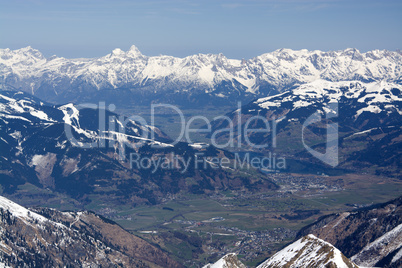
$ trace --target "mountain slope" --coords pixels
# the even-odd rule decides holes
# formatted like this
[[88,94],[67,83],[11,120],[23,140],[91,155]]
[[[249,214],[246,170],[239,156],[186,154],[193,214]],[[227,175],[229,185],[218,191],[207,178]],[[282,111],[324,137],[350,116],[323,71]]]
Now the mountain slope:
[[363,266],[398,267],[402,264],[402,259],[400,254],[402,237],[401,227],[402,225],[402,197],[386,203],[375,205],[374,206],[351,212],[347,212],[325,216],[320,219],[316,222],[304,228],[298,233],[297,237],[302,237],[308,234],[313,234],[339,248],[346,256],[350,258],[358,264]]
[[402,224],[400,224],[390,231],[386,233],[382,236],[378,238],[363,248],[358,254],[354,255],[351,259],[360,265],[369,267],[374,266],[383,266],[384,264],[396,266],[401,264],[402,254]]
[[[301,85],[291,90],[276,95],[258,99],[232,112],[227,115],[234,123],[234,133],[241,133],[241,147],[253,150],[258,146],[267,151],[273,151],[291,157],[315,161],[311,154],[305,151],[307,146],[323,154],[327,145],[326,141],[327,125],[336,123],[338,137],[329,145],[339,144],[339,163],[341,167],[350,169],[373,168],[377,174],[399,177],[400,173],[399,165],[402,156],[400,151],[402,134],[401,130],[402,118],[402,85],[383,81],[367,83],[356,81],[330,82],[323,80],[316,81]],[[212,123],[212,131],[218,131],[228,127],[228,120],[218,120]],[[223,131],[215,136],[220,144],[224,144],[229,137],[227,132]],[[246,138],[244,134],[246,126],[250,129],[268,129],[264,132],[248,131]],[[263,118],[268,121],[268,128],[264,123]],[[235,144],[239,139],[234,139]]]
[[[79,196],[93,189],[95,182],[90,180],[102,180],[112,174],[127,169],[119,163],[119,159],[125,155],[125,148],[130,144],[140,146],[145,144],[154,145],[163,145],[163,143],[144,137],[150,137],[152,132],[156,138],[166,139],[164,135],[158,130],[112,113],[104,109],[81,109],[77,106],[70,104],[59,106],[52,106],[43,102],[24,93],[8,91],[0,91],[0,146],[2,154],[0,158],[0,169],[4,171],[0,175],[2,179],[1,183],[5,192],[12,193],[18,185],[28,182],[38,186]],[[103,175],[95,175],[96,165],[104,170]],[[104,131],[99,127],[103,124],[105,125]],[[118,135],[114,131],[119,131],[122,133]]]
[[0,263],[15,267],[63,267],[67,266],[76,267],[102,266],[113,267],[182,267],[177,263],[169,258],[164,252],[141,239],[130,234],[111,221],[107,221],[92,213],[84,212],[60,212],[48,209],[37,209],[36,212],[27,209],[1,196],[0,197]]
[[[0,80],[4,86],[23,90],[46,100],[61,103],[69,101],[107,100],[116,101],[120,104],[137,103],[147,104],[153,101],[177,103],[182,105],[190,103],[233,103],[237,100],[250,100],[256,97],[283,91],[295,85],[322,79],[333,81],[355,80],[366,81],[385,80],[400,83],[402,75],[401,67],[402,53],[376,49],[362,54],[357,49],[349,49],[328,52],[303,50],[295,51],[288,49],[282,49],[247,60],[228,59],[221,54],[201,54],[180,58],[165,56],[150,57],[142,55],[138,48],[133,46],[126,52],[116,49],[104,57],[88,59],[67,59],[54,56],[46,59],[38,50],[28,47],[16,50],[0,49]],[[114,89],[119,89],[119,95],[125,98],[116,98]]]
[[258,268],[308,268],[312,267],[317,268],[321,267],[348,268],[357,268],[359,267],[347,258],[336,248],[330,244],[312,235],[307,235],[288,246],[258,266]]

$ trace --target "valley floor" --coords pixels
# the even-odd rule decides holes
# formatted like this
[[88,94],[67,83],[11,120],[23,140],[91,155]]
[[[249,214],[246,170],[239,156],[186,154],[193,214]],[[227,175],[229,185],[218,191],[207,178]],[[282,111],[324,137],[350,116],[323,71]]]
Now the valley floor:
[[[83,209],[94,211],[120,224],[124,228],[171,253],[174,258],[189,267],[196,267],[202,264],[214,262],[227,253],[236,252],[241,261],[250,266],[254,266],[266,259],[293,239],[299,229],[315,221],[323,215],[355,209],[390,200],[399,196],[402,191],[402,181],[370,175],[348,174],[341,176],[332,176],[281,173],[269,175],[280,186],[280,190],[256,194],[228,191],[216,193],[208,196],[202,195],[178,194],[155,206],[133,206],[108,203],[103,200],[97,200],[95,196],[87,196],[92,201],[83,207]],[[13,195],[8,198],[30,207],[34,204],[62,209],[72,209],[75,205],[74,201],[66,197],[55,196],[45,199],[53,195],[48,190],[36,189],[31,185],[24,185]],[[25,195],[28,190],[31,194]],[[38,195],[32,195],[36,191]]]

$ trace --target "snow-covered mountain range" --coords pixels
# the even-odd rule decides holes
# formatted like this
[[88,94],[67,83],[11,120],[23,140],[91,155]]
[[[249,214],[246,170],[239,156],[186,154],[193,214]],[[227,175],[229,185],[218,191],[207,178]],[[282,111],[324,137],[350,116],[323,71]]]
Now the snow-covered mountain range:
[[46,58],[38,50],[28,47],[15,50],[0,49],[0,82],[4,86],[23,90],[48,101],[61,102],[73,101],[84,98],[104,97],[119,88],[120,93],[130,95],[126,90],[135,95],[129,101],[139,102],[145,99],[175,102],[183,101],[200,102],[200,99],[216,100],[244,100],[284,91],[295,85],[322,79],[330,81],[344,81],[349,80],[372,81],[383,80],[400,83],[402,78],[402,53],[398,51],[376,50],[362,53],[355,49],[349,49],[327,52],[317,51],[282,49],[246,60],[227,59],[223,54],[201,54],[180,58],[169,56],[145,56],[134,45],[127,51],[116,49],[106,56],[86,59],[70,59],[54,56]]

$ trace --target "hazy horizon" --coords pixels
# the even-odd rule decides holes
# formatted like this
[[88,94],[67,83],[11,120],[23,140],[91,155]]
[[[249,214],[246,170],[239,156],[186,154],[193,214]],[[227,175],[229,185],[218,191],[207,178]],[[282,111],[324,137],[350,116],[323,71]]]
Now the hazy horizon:
[[[356,48],[354,48],[348,47],[348,48],[333,50],[306,49],[304,48],[300,49],[280,48],[272,51],[268,51],[258,55],[248,58],[240,58],[228,57],[223,53],[222,53],[226,58],[230,59],[239,60],[246,59],[246,60],[254,58],[264,54],[271,53],[272,53],[278,50],[285,49],[289,49],[294,51],[307,50],[311,52],[312,51],[317,51],[328,52],[335,51],[333,52],[339,51],[343,51],[347,49],[357,49],[360,53],[364,53],[375,50],[380,50],[380,51],[384,50],[393,52],[400,51],[400,49],[393,50],[383,49],[374,49],[370,50],[362,51]],[[30,47],[39,51],[40,52],[47,58],[54,56],[61,57],[68,59],[92,58],[96,58],[105,56],[113,52],[113,50],[117,49],[121,49],[122,51],[126,52],[130,50],[131,46],[127,48],[122,48],[118,47],[114,48],[102,55],[100,55],[93,57],[65,57],[60,55],[52,54],[54,55],[47,54],[39,49],[35,47],[29,45],[27,46],[13,49],[0,47],[0,49],[4,49],[17,50],[25,48]],[[206,55],[210,54],[217,55],[221,53],[200,53],[202,52],[181,56],[176,56],[167,54],[163,54],[153,55],[144,54],[142,49],[134,45],[131,45],[136,47],[141,53],[143,55],[147,57],[168,56],[172,56],[178,58],[183,58],[195,55],[202,54]]]

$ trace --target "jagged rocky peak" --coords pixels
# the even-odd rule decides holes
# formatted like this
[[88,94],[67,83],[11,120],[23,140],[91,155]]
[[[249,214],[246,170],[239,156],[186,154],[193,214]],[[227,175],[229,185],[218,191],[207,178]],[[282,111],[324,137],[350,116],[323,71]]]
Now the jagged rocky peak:
[[128,55],[132,57],[134,57],[143,56],[143,55],[138,48],[134,45],[133,44],[127,52],[127,56]]
[[277,253],[273,256],[258,266],[257,268],[313,268],[311,267],[320,268],[328,267],[335,268],[358,268],[358,266],[346,257],[336,248],[330,244],[310,234],[298,240]]

